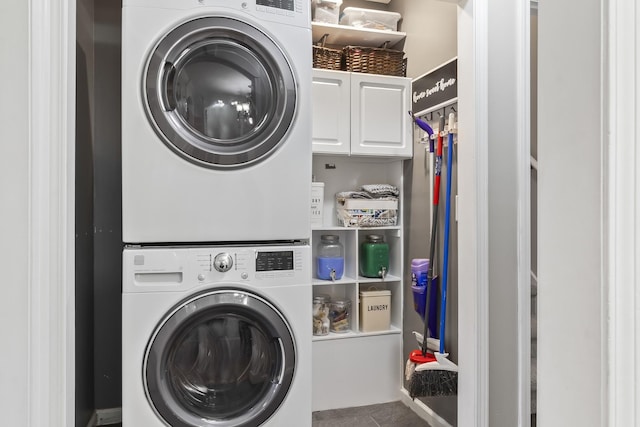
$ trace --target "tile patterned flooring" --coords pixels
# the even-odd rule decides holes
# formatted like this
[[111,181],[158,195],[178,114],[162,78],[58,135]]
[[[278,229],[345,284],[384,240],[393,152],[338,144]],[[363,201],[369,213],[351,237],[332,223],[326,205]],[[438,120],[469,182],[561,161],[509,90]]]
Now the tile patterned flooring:
[[[423,420],[410,409],[400,402],[390,403],[351,408],[314,412],[312,418],[312,427],[430,427],[429,423]],[[115,424],[110,427],[121,427],[123,424]]]
[[351,408],[323,411],[313,413],[312,421],[312,427],[430,427],[429,423],[423,420],[410,409],[401,402],[392,402],[390,403]]

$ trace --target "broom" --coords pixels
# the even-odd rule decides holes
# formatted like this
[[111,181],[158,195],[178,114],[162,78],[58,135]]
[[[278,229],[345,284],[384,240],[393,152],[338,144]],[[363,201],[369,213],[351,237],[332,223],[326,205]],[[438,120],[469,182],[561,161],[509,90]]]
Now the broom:
[[[431,236],[430,247],[430,259],[427,275],[427,280],[426,299],[424,321],[424,331],[422,344],[420,349],[413,350],[410,354],[405,367],[405,378],[410,381],[413,377],[416,366],[421,366],[428,363],[434,362],[436,359],[434,355],[427,352],[428,339],[429,335],[429,311],[431,303],[431,296],[434,278],[433,270],[435,262],[434,261],[436,246],[436,237],[438,218],[438,214],[442,153],[442,133],[439,131],[435,153],[433,211]],[[429,125],[424,121],[412,115],[416,124],[422,129],[428,133],[430,141],[433,131]],[[444,127],[444,117],[440,118],[440,130],[442,131]]]
[[[408,390],[412,399],[418,396],[440,396],[457,394],[457,383],[458,367],[448,359],[444,349],[448,268],[449,237],[450,219],[452,163],[453,153],[453,136],[455,116],[452,112],[449,116],[448,145],[447,175],[445,214],[444,248],[440,329],[440,351],[435,353],[435,360],[425,362],[416,366],[409,380]],[[427,338],[427,326],[425,323],[425,333],[423,339],[422,349],[425,353]],[[440,133],[438,141],[439,146],[438,155],[442,155],[441,144],[443,140]],[[440,129],[444,129],[444,117],[440,119]]]

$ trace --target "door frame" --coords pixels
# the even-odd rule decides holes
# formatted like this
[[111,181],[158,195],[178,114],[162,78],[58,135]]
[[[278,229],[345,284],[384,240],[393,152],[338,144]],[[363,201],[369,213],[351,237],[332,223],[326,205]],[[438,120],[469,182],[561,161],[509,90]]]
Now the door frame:
[[[29,14],[30,38],[29,110],[30,118],[29,247],[29,314],[28,384],[30,400],[27,425],[74,425],[74,371],[74,239],[75,56],[76,0],[30,0]],[[604,259],[606,280],[609,285],[602,297],[612,320],[602,327],[609,339],[606,403],[609,425],[634,425],[640,420],[634,404],[640,394],[639,384],[629,372],[640,373],[639,331],[640,319],[635,314],[640,305],[638,251],[640,247],[640,178],[640,151],[634,147],[640,131],[635,120],[640,91],[636,73],[640,42],[634,30],[640,19],[640,9],[633,0],[603,0],[607,11],[606,28],[611,29],[603,65],[606,71],[605,108],[609,135],[604,148],[605,160],[604,185],[607,192]],[[458,0],[460,74],[474,78],[460,82],[460,98],[474,114],[460,124],[460,133],[475,144],[468,144],[469,151],[460,148],[460,158],[468,162],[469,178],[461,180],[461,188],[468,190],[459,200],[460,227],[469,233],[460,240],[460,263],[467,271],[460,271],[460,284],[466,295],[460,302],[460,390],[458,407],[468,410],[458,418],[460,425],[488,426],[488,337],[487,182],[487,124],[488,0]],[[524,383],[520,377],[519,386],[522,401]],[[525,36],[525,26],[520,21],[520,35]],[[517,71],[521,77],[525,71],[521,62]],[[521,149],[519,168],[525,166]],[[522,342],[519,347],[521,361],[524,355]],[[520,271],[519,283],[525,272]]]
[[637,408],[637,402],[640,397],[640,316],[636,315],[640,307],[640,184],[640,151],[637,147],[640,139],[640,126],[637,121],[640,98],[640,81],[638,77],[640,52],[640,37],[636,29],[640,21],[640,9],[635,0],[603,0],[605,9],[604,30],[608,29],[604,43],[606,54],[603,66],[605,103],[604,107],[603,146],[603,214],[605,221],[603,241],[604,283],[602,306],[609,319],[608,324],[603,325],[602,332],[608,343],[604,348],[604,356],[608,361],[608,369],[603,374],[603,384],[607,384],[602,423],[611,426],[634,426],[640,424],[640,414]]
[[517,317],[511,320],[517,323],[517,338],[506,345],[518,349],[514,361],[516,381],[512,393],[517,394],[517,408],[506,408],[519,426],[530,426],[531,293],[530,178],[530,25],[531,8],[538,5],[527,0],[521,0],[505,8],[507,15],[516,22],[501,22],[497,29],[498,20],[492,17],[493,27],[489,26],[491,0],[458,0],[459,107],[460,111],[458,159],[459,163],[459,199],[458,204],[459,226],[458,248],[459,264],[459,327],[458,336],[460,369],[458,403],[458,425],[488,427],[490,406],[489,331],[490,315],[489,302],[492,296],[489,285],[491,257],[489,247],[490,201],[489,196],[489,133],[495,132],[496,120],[490,121],[488,98],[500,92],[501,88],[490,87],[489,56],[491,47],[490,30],[495,40],[496,32],[515,39],[514,47],[499,58],[508,67],[514,67],[516,92],[511,101],[512,113],[505,118],[512,121],[508,130],[517,144],[515,176],[509,177],[517,181],[517,207],[515,220],[517,235],[513,236],[514,248],[517,253],[517,273],[513,280],[517,285]]
[[28,310],[27,318],[28,325],[28,410],[26,426],[52,425],[73,426],[75,421],[75,246],[75,78],[76,0],[29,0],[29,74],[28,78],[29,116],[29,180],[28,201],[29,205]]

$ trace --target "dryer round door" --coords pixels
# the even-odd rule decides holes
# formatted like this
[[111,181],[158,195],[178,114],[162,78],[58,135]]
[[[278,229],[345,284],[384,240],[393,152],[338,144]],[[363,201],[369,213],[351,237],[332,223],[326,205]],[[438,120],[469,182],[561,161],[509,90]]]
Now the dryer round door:
[[143,84],[143,90],[149,118],[156,132],[169,147],[186,159],[202,166],[221,169],[246,167],[261,161],[274,152],[282,142],[295,116],[296,104],[296,84],[293,72],[284,53],[270,37],[252,25],[235,19],[223,17],[206,17],[190,21],[175,28],[162,39],[150,55]]
[[288,324],[276,308],[263,298],[245,291],[233,289],[221,289],[198,295],[179,304],[159,325],[147,348],[144,370],[146,393],[156,412],[169,425],[176,427],[188,427],[206,425],[221,427],[259,425],[275,413],[289,391],[295,369],[295,344]]

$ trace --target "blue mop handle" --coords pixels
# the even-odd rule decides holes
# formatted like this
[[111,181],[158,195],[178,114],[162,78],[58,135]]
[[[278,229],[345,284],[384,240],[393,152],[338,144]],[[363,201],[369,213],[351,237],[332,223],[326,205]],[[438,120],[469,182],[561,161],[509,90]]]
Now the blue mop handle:
[[452,170],[453,146],[453,126],[455,117],[452,112],[449,116],[448,146],[447,153],[447,175],[445,209],[445,220],[444,237],[442,283],[441,311],[440,316],[439,351],[442,355],[445,351],[444,343],[445,341],[446,303],[447,293],[448,273],[449,237],[451,201],[450,202],[451,192]]
[[409,114],[412,118],[417,126],[428,134],[429,140],[429,150],[432,154],[434,151],[434,141],[432,137],[434,132],[431,126],[425,121],[416,116],[409,110]]

